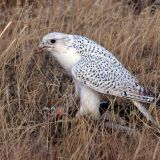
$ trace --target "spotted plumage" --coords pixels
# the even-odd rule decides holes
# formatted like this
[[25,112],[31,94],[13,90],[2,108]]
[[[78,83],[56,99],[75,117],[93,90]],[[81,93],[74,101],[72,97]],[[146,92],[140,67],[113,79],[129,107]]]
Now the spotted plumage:
[[136,78],[132,76],[130,72],[124,68],[122,64],[117,60],[115,56],[103,47],[92,40],[83,36],[66,34],[62,33],[55,32],[47,34],[43,37],[42,42],[39,47],[42,48],[46,48],[57,60],[68,73],[70,75],[73,77],[75,84],[75,90],[77,95],[80,95],[81,99],[80,106],[80,110],[76,116],[82,115],[88,113],[92,114],[97,117],[100,115],[98,110],[100,101],[100,93],[113,95],[126,98],[131,99],[141,112],[146,116],[148,120],[153,121],[151,122],[156,123],[152,117],[144,107],[141,102],[147,103],[151,103],[154,101],[154,97],[149,95],[147,91],[141,86]]

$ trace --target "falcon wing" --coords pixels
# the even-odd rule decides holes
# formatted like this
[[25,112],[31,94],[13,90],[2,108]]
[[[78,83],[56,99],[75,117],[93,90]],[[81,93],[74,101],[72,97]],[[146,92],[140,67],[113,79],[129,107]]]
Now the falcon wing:
[[113,95],[121,97],[125,97],[129,99],[130,99],[147,103],[150,103],[154,101],[154,97],[146,95],[148,94],[146,90],[144,90],[144,88],[139,85],[137,79],[130,74],[121,64],[119,61],[115,60],[116,61],[111,61],[107,58],[103,57],[99,57],[91,56],[87,58],[86,57],[81,59],[77,64],[72,67],[72,74],[74,78],[81,82],[85,85],[101,93]]

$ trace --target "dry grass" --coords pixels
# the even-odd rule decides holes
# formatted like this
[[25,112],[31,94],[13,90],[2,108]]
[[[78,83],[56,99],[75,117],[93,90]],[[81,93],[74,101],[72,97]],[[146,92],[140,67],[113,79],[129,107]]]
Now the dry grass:
[[[36,0],[32,3],[27,1],[22,4],[18,0],[13,3],[9,4],[9,0],[4,8],[1,4],[0,20],[0,93],[0,159],[54,159],[72,159],[81,160],[88,159],[93,160],[102,159],[132,159],[136,160],[147,159],[160,159],[159,153],[160,151],[160,140],[154,131],[153,128],[143,124],[140,131],[138,128],[134,134],[128,135],[117,130],[110,130],[105,128],[105,122],[89,122],[84,119],[78,121],[67,117],[61,121],[53,121],[52,124],[42,120],[42,107],[49,105],[49,96],[54,100],[51,105],[58,104],[67,108],[76,108],[73,93],[73,86],[70,79],[60,67],[47,53],[43,55],[35,55],[34,51],[43,35],[51,31],[57,31],[69,33],[82,34],[95,40],[114,53],[117,57],[131,72],[137,76],[140,81],[145,87],[158,94],[160,90],[160,32],[159,28],[160,24],[160,12],[158,11],[151,17],[148,8],[144,9],[140,15],[134,15],[131,10],[120,1],[112,0],[98,0],[94,1],[88,0],[77,0],[73,1],[67,0],[63,1],[49,0],[45,2]],[[130,125],[134,126],[138,123],[142,125],[133,112],[131,115]],[[158,107],[153,113],[156,119],[158,119]],[[123,101],[123,106],[130,106],[127,101]],[[113,97],[108,98],[113,103]],[[115,101],[121,103],[120,99]]]

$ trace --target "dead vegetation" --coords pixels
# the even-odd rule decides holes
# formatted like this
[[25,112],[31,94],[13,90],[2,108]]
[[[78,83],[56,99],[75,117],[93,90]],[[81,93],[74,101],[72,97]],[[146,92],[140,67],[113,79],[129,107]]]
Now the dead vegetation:
[[[54,159],[74,159],[78,160],[89,159],[94,160],[101,159],[132,159],[136,160],[147,159],[160,159],[159,153],[160,149],[160,140],[153,127],[148,125],[145,121],[128,101],[103,95],[103,99],[110,101],[111,114],[114,122],[119,115],[114,113],[113,107],[115,102],[124,108],[133,108],[129,115],[129,126],[136,129],[133,134],[121,132],[119,129],[107,129],[105,118],[100,122],[87,121],[86,119],[76,120],[68,115],[61,120],[55,121],[44,121],[43,116],[42,109],[46,106],[50,107],[54,105],[62,106],[68,110],[76,110],[78,104],[74,101],[74,88],[71,80],[62,69],[47,53],[39,55],[35,54],[35,50],[44,34],[53,31],[57,31],[75,34],[82,34],[95,40],[102,45],[115,54],[118,59],[134,74],[144,86],[156,94],[160,94],[160,33],[159,29],[160,23],[160,13],[158,9],[152,16],[150,13],[150,7],[144,9],[137,15],[134,14],[131,8],[126,6],[122,1],[108,0],[98,0],[94,1],[86,0],[76,0],[54,1],[56,0],[38,1],[6,1],[2,0],[1,5],[0,20],[0,106],[0,159]],[[159,108],[153,108],[152,113],[157,120],[159,119]]]

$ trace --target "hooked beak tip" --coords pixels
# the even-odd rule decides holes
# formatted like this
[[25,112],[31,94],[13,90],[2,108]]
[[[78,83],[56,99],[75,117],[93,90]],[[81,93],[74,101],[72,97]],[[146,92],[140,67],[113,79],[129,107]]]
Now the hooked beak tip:
[[39,45],[34,51],[35,54],[39,54],[43,52],[43,50],[45,47],[44,43],[40,43]]
[[40,43],[38,47],[38,48],[43,49],[45,47],[44,43]]

